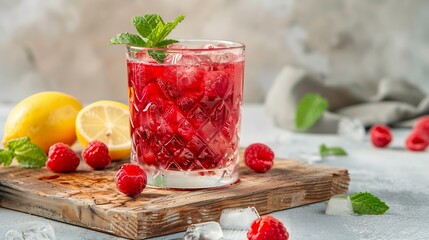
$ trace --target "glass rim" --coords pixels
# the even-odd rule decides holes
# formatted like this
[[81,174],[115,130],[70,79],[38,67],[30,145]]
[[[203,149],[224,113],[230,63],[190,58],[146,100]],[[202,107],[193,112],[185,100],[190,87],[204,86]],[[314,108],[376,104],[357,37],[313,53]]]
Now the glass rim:
[[[240,49],[245,50],[245,44],[244,44],[240,42],[227,40],[220,40],[198,39],[176,39],[180,42],[178,43],[185,42],[197,43],[199,42],[204,43],[202,42],[209,43],[223,43],[227,45],[227,46],[226,47],[206,48],[174,48],[159,48],[143,47],[126,44],[126,48],[130,49],[143,51],[145,50],[166,51],[176,52],[181,51],[205,52],[218,51],[222,51]],[[230,46],[228,46],[229,43]]]

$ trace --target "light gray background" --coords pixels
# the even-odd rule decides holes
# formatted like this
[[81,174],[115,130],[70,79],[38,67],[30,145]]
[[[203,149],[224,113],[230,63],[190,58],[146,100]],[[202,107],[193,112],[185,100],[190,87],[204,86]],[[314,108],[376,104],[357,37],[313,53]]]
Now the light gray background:
[[245,84],[245,101],[262,101],[272,81],[283,66],[287,64],[298,66],[327,75],[330,81],[358,81],[367,80],[376,81],[384,77],[405,78],[429,89],[429,24],[429,1],[423,0],[267,0],[207,0],[203,1],[195,0],[170,1],[166,0],[54,0],[0,0],[0,102],[15,102],[33,93],[44,90],[60,90],[74,95],[86,103],[102,99],[127,101],[125,55],[123,46],[109,46],[108,41],[115,33],[134,30],[130,22],[132,16],[148,13],[159,13],[168,21],[179,15],[186,15],[186,19],[172,32],[172,37],[187,38],[229,39],[244,42],[247,46],[247,54]]

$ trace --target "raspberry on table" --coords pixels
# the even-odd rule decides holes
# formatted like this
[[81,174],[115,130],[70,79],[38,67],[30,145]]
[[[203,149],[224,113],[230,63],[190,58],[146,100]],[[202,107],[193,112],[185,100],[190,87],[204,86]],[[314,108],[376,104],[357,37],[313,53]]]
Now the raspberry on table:
[[289,234],[283,224],[277,219],[271,216],[267,215],[257,219],[252,223],[247,235],[248,240],[289,240]]
[[428,138],[429,138],[429,116],[425,116],[418,119],[414,126],[414,132],[417,132],[422,134]]
[[256,172],[263,173],[271,169],[273,165],[274,153],[267,145],[260,143],[255,143],[250,145],[246,148],[244,156],[245,158],[245,163],[248,167]]
[[77,168],[80,162],[80,159],[77,153],[74,151],[67,145],[63,143],[56,143],[49,148],[48,157],[46,164],[46,168],[54,172],[61,173],[67,173],[76,171]]
[[417,132],[412,132],[407,138],[405,144],[407,149],[413,151],[425,151],[429,144],[428,139],[423,133]]
[[390,128],[385,125],[374,125],[370,130],[370,136],[372,144],[376,147],[383,148],[387,146],[392,140],[392,134],[390,130]]
[[117,187],[119,191],[131,197],[140,194],[146,186],[147,182],[147,178],[146,174],[143,169],[139,166],[134,164],[124,164],[119,170],[116,175],[115,182]]
[[86,146],[82,152],[82,157],[85,162],[92,168],[96,170],[100,170],[103,169],[109,165],[111,161],[111,159],[109,155],[109,150],[107,146],[102,142],[96,140],[91,142]]

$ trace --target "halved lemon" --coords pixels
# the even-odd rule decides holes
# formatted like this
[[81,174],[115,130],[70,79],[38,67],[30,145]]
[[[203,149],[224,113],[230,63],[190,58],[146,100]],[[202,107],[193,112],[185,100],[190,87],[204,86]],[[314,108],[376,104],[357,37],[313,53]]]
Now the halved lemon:
[[130,156],[131,143],[129,121],[129,111],[128,106],[119,102],[104,100],[106,101],[101,101],[95,102],[83,108],[78,114],[76,120],[76,135],[83,148],[90,142],[96,140],[100,141],[106,144],[109,149],[109,154],[112,160],[127,158]]

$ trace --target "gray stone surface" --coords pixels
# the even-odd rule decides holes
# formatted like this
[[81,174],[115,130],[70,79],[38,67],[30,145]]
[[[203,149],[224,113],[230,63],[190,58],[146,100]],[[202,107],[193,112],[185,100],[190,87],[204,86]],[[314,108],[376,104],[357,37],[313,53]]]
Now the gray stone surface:
[[[317,152],[319,144],[324,143],[330,146],[334,145],[343,147],[350,155],[346,157],[326,159],[318,164],[323,164],[348,169],[351,177],[350,192],[368,191],[378,196],[390,206],[390,210],[384,215],[378,216],[331,216],[323,214],[326,208],[326,203],[318,203],[278,212],[271,214],[283,221],[293,239],[308,240],[330,240],[334,239],[351,240],[418,240],[429,239],[429,209],[427,205],[429,198],[429,152],[414,153],[404,150],[404,140],[410,129],[394,129],[394,141],[389,149],[374,149],[368,140],[358,142],[341,138],[337,135],[317,134],[299,134],[276,128],[265,114],[262,105],[245,105],[243,112],[242,137],[241,145],[245,146],[255,142],[263,142],[272,147],[278,157],[288,157],[299,151],[312,152]],[[20,223],[31,221],[40,221],[49,223],[54,227],[58,239],[77,239],[81,240],[120,239],[116,237],[22,213],[0,208],[0,239],[11,228]],[[0,125],[3,125],[10,107],[0,107]],[[157,240],[165,240],[183,237],[183,233],[155,238]]]
[[229,39],[244,42],[247,46],[245,101],[263,101],[265,94],[278,72],[286,65],[295,65],[329,76],[329,81],[377,81],[383,78],[406,78],[429,90],[429,27],[429,2],[425,0],[285,0],[207,0],[202,3],[198,0],[169,1],[95,0],[58,0],[54,1],[38,0],[1,0],[0,6],[0,102],[10,101],[15,102],[35,92],[43,90],[61,90],[76,96],[84,102],[90,102],[101,99],[126,100],[126,72],[124,48],[119,46],[109,46],[108,41],[115,33],[134,30],[130,23],[130,17],[147,13],[158,13],[170,20],[180,14],[186,15],[186,20],[172,33],[172,37],[187,38]]

